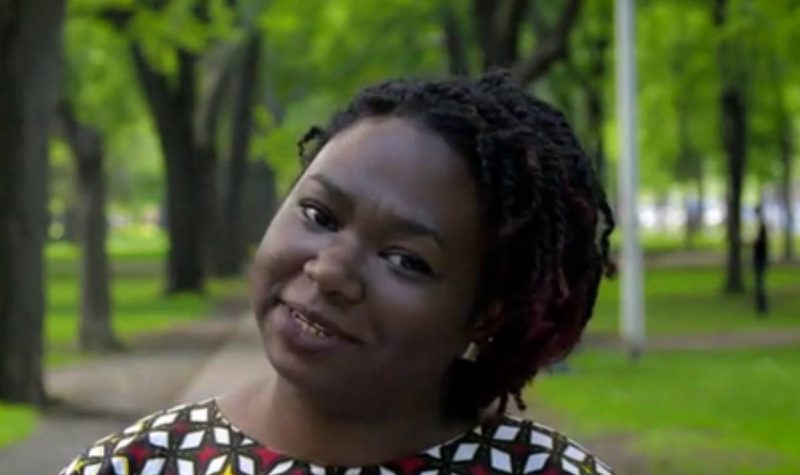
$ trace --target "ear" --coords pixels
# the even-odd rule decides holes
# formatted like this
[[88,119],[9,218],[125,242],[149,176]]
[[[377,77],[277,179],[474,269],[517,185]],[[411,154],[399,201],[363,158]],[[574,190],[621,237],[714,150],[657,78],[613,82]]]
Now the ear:
[[485,310],[477,317],[470,330],[471,340],[482,346],[489,342],[500,327],[503,321],[502,315],[503,305],[499,300],[495,300],[485,307]]

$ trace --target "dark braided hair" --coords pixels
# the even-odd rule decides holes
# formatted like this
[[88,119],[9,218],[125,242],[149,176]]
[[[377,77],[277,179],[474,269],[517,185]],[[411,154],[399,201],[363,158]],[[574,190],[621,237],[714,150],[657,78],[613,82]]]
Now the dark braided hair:
[[581,147],[562,113],[546,103],[531,97],[502,70],[475,80],[460,78],[441,80],[393,80],[362,90],[347,107],[335,114],[327,127],[312,127],[298,143],[304,169],[331,138],[363,118],[387,116],[407,119],[437,133],[466,159],[479,193],[479,201],[491,241],[476,299],[476,315],[484,317],[491,306],[499,310],[497,327],[490,341],[481,342],[481,355],[468,370],[453,368],[444,405],[447,414],[458,417],[474,417],[480,409],[499,399],[498,413],[504,411],[511,396],[522,410],[521,391],[540,369],[566,356],[575,346],[592,312],[602,274],[614,272],[609,257],[609,236],[614,226],[612,214],[588,157]]

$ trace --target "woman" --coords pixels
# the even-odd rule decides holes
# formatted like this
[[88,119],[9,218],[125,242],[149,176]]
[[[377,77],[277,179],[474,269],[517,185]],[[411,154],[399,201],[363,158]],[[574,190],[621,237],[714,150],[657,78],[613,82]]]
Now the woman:
[[479,473],[608,474],[610,470],[575,443],[543,425],[503,415],[510,397],[523,409],[521,391],[541,368],[564,357],[574,347],[592,311],[600,278],[609,269],[608,238],[614,222],[590,163],[560,112],[528,96],[502,72],[475,81],[460,79],[429,81],[394,80],[364,90],[324,128],[313,127],[300,142],[303,171],[270,225],[256,255],[252,271],[252,295],[257,324],[275,376],[206,402],[178,407],[146,417],[123,432],[101,440],[66,469],[64,474],[159,473],[195,474],[368,473]]

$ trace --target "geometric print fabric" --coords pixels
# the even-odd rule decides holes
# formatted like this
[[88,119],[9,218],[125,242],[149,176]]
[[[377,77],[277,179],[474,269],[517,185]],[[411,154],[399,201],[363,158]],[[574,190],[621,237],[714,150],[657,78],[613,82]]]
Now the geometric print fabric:
[[528,420],[507,416],[478,426],[457,438],[413,456],[405,457],[379,465],[360,467],[339,467],[321,466],[288,457],[261,445],[238,430],[221,413],[214,398],[194,404],[178,406],[143,418],[121,432],[103,438],[69,464],[59,475],[425,475],[448,474],[473,475],[505,474],[560,475],[612,475],[611,469],[589,453],[581,446],[546,426]]

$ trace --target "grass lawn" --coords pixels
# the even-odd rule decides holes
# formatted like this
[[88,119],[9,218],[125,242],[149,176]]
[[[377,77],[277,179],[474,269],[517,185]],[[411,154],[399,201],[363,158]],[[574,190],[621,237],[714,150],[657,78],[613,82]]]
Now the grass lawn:
[[800,473],[800,377],[800,347],[779,349],[649,353],[635,365],[618,353],[607,350],[586,350],[570,359],[571,373],[543,377],[528,389],[527,398],[536,400],[541,407],[553,410],[564,417],[563,430],[588,436],[607,434],[626,436],[633,441],[633,449],[642,452],[652,462],[652,474],[691,474],[786,475]]
[[[131,242],[112,239],[109,246],[113,269],[112,291],[113,325],[117,335],[124,341],[135,335],[164,329],[176,324],[207,316],[216,300],[225,296],[244,295],[246,291],[245,279],[208,280],[206,295],[180,295],[168,297],[163,296],[163,268],[164,240],[154,239]],[[76,362],[85,357],[77,350],[77,340],[79,305],[79,281],[77,271],[77,248],[64,244],[49,245],[46,251],[47,260],[45,334],[45,363],[47,368]],[[35,410],[26,406],[0,404],[0,447],[24,438],[34,430],[38,416]]]
[[[647,268],[644,286],[646,297],[646,326],[648,335],[667,335],[769,330],[777,327],[800,326],[800,266],[773,266],[770,271],[767,281],[771,310],[769,317],[764,319],[756,318],[752,293],[733,296],[721,294],[723,275],[721,269],[707,267],[677,268]],[[619,293],[620,277],[603,282],[593,318],[589,326],[589,331],[595,333],[616,333],[619,317]],[[752,290],[752,284],[749,280],[745,282]]]
[[[186,294],[164,297],[160,260],[139,260],[133,269],[125,270],[125,263],[119,266],[122,270],[115,271],[112,287],[113,323],[116,333],[124,339],[140,333],[159,330],[181,322],[206,316],[215,300],[226,295],[245,294],[244,279],[216,280],[209,280],[206,295]],[[60,269],[49,274],[47,283],[48,297],[45,326],[47,366],[73,361],[81,356],[76,346],[78,328],[79,282],[73,272],[65,272]]]
[[35,427],[38,417],[36,410],[25,405],[11,404],[0,402],[0,448],[12,442],[25,438],[32,432]]
[[[687,251],[687,246],[685,235],[683,229],[670,231],[658,230],[650,230],[642,229],[640,236],[644,252],[650,255]],[[691,247],[693,251],[703,251],[721,254],[725,252],[725,229],[721,226],[708,227],[694,237]],[[784,239],[782,230],[770,229],[770,248],[772,257],[776,259],[784,249]],[[743,226],[744,251],[749,252],[749,246],[756,234],[756,229],[752,226]],[[619,249],[623,233],[618,230],[611,235],[612,248]],[[800,234],[794,239],[795,249],[800,248]]]

